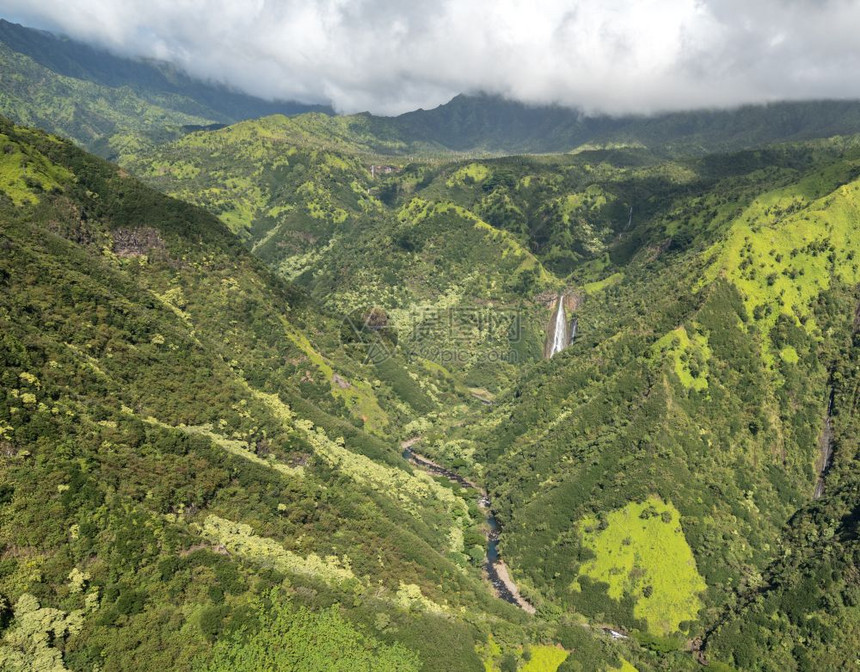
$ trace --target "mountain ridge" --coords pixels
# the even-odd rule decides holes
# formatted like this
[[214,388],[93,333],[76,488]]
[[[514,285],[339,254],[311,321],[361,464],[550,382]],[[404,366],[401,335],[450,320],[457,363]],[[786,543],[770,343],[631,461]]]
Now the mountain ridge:
[[197,101],[223,116],[216,121],[233,120],[277,114],[289,115],[312,111],[331,112],[329,106],[311,105],[290,101],[270,101],[234,90],[226,86],[191,77],[168,62],[155,59],[134,59],[116,55],[106,49],[95,47],[83,42],[46,31],[32,29],[0,19],[0,40],[15,51],[32,58],[41,65],[58,74],[78,79],[83,79],[113,88],[130,85],[155,92],[181,94]]
[[[417,110],[392,117],[381,117],[366,113],[339,116],[341,127],[358,126],[366,146],[373,152],[398,156],[534,154],[568,152],[584,147],[642,146],[661,156],[698,156],[717,151],[735,151],[774,143],[860,133],[860,101],[827,100],[749,105],[731,109],[697,110],[640,116],[585,115],[582,111],[560,106],[534,106],[487,94],[459,95],[432,110]],[[39,78],[48,81],[65,77],[79,83],[51,96],[29,92],[14,94],[7,79],[0,80],[0,109],[19,123],[34,123],[72,137],[99,154],[121,159],[129,150],[123,147],[123,135],[131,132],[152,137],[148,145],[177,137],[191,128],[283,113],[292,116],[311,112],[331,114],[330,107],[270,102],[190,78],[168,64],[117,57],[89,45],[0,20],[0,41],[12,52],[38,66]],[[137,114],[126,112],[117,117],[115,130],[105,126],[95,134],[64,119],[64,115],[39,115],[59,102],[59,97],[71,95],[89,116],[99,112],[92,99],[104,92],[131,85],[133,94],[149,105],[165,107],[173,127],[172,136],[164,136],[164,121],[147,122]],[[27,66],[6,58],[6,66],[12,72]],[[196,119],[179,119],[175,114],[193,115]],[[9,104],[12,95],[17,105]]]
[[0,55],[6,73],[0,80],[0,111],[19,122],[38,126],[69,137],[103,156],[114,157],[121,153],[116,143],[150,141],[181,135],[184,126],[204,126],[227,123],[276,113],[297,114],[311,111],[330,112],[328,107],[286,102],[268,101],[189,77],[168,63],[137,60],[116,56],[105,50],[47,32],[31,29],[0,19],[0,41],[4,48]]

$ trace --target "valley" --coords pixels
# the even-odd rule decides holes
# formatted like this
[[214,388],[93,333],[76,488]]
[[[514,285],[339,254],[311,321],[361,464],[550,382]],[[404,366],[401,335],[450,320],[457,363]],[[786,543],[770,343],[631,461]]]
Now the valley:
[[757,671],[855,669],[860,641],[860,121],[856,101],[801,102],[641,117],[585,116],[557,106],[533,107],[486,95],[458,96],[445,106],[392,117],[332,114],[330,109],[256,99],[172,73],[162,65],[128,61],[2,21],[0,60],[15,78],[0,77],[0,395],[0,669],[84,672],[326,670],[457,672]]
[[[519,591],[512,580],[506,567],[498,554],[498,544],[501,531],[492,509],[492,504],[483,489],[459,475],[412,451],[411,444],[404,449],[403,457],[428,472],[445,478],[479,493],[478,505],[484,512],[486,517],[485,521],[486,529],[485,533],[487,547],[485,569],[488,578],[499,598],[519,607],[528,613],[535,614],[535,609],[519,595]],[[405,442],[401,445],[406,445],[411,442]]]

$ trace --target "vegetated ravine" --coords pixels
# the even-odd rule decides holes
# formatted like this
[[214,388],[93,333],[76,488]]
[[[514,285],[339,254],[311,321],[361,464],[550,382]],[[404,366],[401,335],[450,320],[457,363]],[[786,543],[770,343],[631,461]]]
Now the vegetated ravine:
[[498,546],[501,528],[492,510],[491,501],[485,489],[460,475],[414,452],[412,447],[416,441],[404,442],[402,456],[414,465],[432,474],[442,476],[466,488],[474,489],[480,494],[479,506],[485,514],[487,529],[486,537],[487,541],[486,561],[483,567],[499,598],[519,607],[529,613],[535,613],[535,608],[521,596],[498,552]]
[[828,404],[823,427],[820,435],[819,442],[820,453],[818,463],[818,478],[814,493],[814,499],[818,499],[823,495],[825,484],[825,478],[831,462],[833,445],[833,434],[832,421],[835,392],[831,372],[831,379],[829,382],[829,389]]

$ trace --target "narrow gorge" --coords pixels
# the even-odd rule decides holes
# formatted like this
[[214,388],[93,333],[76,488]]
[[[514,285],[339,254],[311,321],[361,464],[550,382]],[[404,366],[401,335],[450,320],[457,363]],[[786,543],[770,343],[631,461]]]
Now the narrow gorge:
[[418,441],[407,441],[402,444],[403,449],[402,456],[413,465],[433,475],[442,476],[463,487],[477,491],[479,495],[478,505],[485,516],[487,549],[484,569],[489,580],[499,598],[522,609],[530,614],[536,613],[536,609],[523,597],[510,575],[508,568],[500,556],[498,546],[502,529],[494,514],[491,501],[485,489],[475,483],[421,455],[414,452],[412,447]]

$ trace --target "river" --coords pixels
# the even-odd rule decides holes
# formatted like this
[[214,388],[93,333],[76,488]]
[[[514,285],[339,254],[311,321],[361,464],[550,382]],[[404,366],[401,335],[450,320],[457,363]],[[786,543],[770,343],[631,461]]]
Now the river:
[[478,504],[485,516],[487,549],[484,569],[490,582],[499,598],[516,606],[531,614],[535,613],[535,609],[521,594],[511,578],[506,565],[499,555],[498,546],[501,528],[492,510],[491,502],[485,490],[473,482],[413,451],[415,440],[402,443],[403,450],[402,456],[414,465],[430,473],[444,477],[466,488],[476,490],[479,494]]

